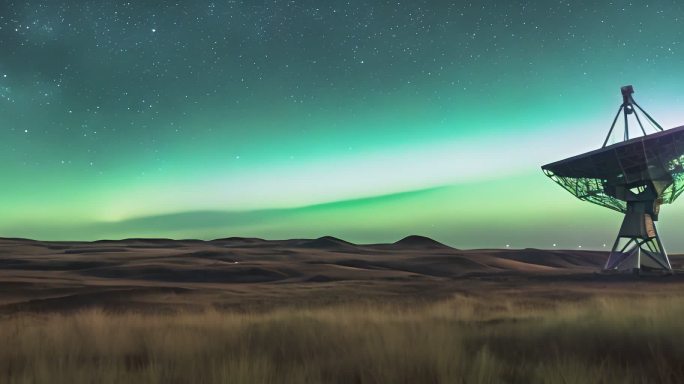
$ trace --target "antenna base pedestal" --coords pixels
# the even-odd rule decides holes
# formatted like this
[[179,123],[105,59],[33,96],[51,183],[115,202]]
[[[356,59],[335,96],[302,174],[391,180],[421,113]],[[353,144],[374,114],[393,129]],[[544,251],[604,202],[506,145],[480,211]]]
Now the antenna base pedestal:
[[641,208],[649,206],[653,206],[653,202],[629,202],[622,225],[603,270],[604,272],[629,270],[638,275],[642,268],[652,270],[660,270],[670,273],[674,272],[666,251],[661,241],[652,215]]

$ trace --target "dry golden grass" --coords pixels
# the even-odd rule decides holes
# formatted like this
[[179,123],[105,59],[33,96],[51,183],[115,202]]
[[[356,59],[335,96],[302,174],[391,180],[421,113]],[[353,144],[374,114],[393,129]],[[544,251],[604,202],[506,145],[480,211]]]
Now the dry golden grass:
[[73,314],[15,315],[0,319],[0,382],[7,383],[425,383],[607,383],[684,382],[684,298],[595,299],[549,305],[526,301],[502,301],[457,297],[447,301],[415,307],[360,305],[304,309],[282,309],[266,313],[205,312],[161,315],[114,313],[92,310]]

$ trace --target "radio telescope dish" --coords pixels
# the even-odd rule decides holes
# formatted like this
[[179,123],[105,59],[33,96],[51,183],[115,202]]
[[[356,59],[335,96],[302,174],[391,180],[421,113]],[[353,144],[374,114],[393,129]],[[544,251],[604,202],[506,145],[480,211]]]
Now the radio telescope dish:
[[[621,89],[623,101],[604,142],[602,148],[542,166],[545,174],[579,199],[615,210],[625,215],[617,236],[603,271],[613,271],[631,268],[636,273],[640,272],[642,267],[660,269],[672,273],[672,267],[655,225],[661,205],[673,203],[684,191],[684,126],[665,130],[633,100],[633,86],[626,86]],[[621,112],[624,116],[623,142],[607,145]],[[634,115],[643,136],[629,139],[629,115]],[[657,132],[648,135],[637,112],[637,108]]]

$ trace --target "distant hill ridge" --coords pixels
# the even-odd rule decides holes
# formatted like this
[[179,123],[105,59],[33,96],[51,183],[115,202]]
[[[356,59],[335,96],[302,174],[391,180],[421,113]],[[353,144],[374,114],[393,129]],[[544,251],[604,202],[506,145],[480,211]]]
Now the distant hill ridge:
[[[241,244],[251,244],[288,243],[303,247],[312,248],[358,247],[363,245],[350,242],[330,235],[326,235],[315,239],[302,239],[270,240],[253,237],[238,237],[234,236],[209,240],[187,239],[151,238],[127,238],[118,240],[110,239],[104,239],[92,241],[61,241],[59,242],[88,243],[140,243],[149,244],[190,243],[208,243],[217,242]],[[417,235],[409,235],[393,243],[372,245],[389,245],[416,248],[436,248],[455,249],[428,237]],[[9,241],[29,242],[40,241],[26,238],[4,238],[0,237],[0,240]]]
[[417,235],[410,235],[394,243],[394,245],[405,247],[409,247],[413,248],[417,247],[430,248],[439,248],[454,249],[446,245],[428,237]]
[[325,236],[312,240],[307,240],[303,241],[300,245],[301,246],[312,248],[338,248],[355,247],[358,245],[332,236]]
[[234,237],[221,238],[210,240],[213,242],[219,242],[223,241],[228,242],[251,243],[257,243],[266,242],[267,240],[261,238],[247,237],[238,237],[232,236]]

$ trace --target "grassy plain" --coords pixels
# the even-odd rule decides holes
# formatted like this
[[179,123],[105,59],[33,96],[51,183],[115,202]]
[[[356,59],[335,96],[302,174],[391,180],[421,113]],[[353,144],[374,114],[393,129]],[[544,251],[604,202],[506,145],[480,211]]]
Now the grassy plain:
[[544,383],[684,383],[684,299],[677,297],[592,298],[570,302],[542,303],[524,299],[501,300],[455,296],[449,300],[410,306],[371,304],[344,305],[315,308],[284,308],[263,312],[207,311],[174,314],[110,313],[100,310],[87,310],[70,313],[22,314],[5,316],[0,321],[0,383],[120,383],[124,382],[169,383]]
[[[21,239],[0,239],[0,383],[298,383],[362,384],[366,383],[684,383],[684,299],[678,293],[684,291],[684,272],[671,276],[606,275],[598,273],[607,253],[594,251],[521,249],[458,250],[425,238],[413,236],[391,244],[356,245],[330,237],[273,241],[239,238],[200,240],[137,239],[91,242],[44,242]],[[674,255],[672,264],[681,269],[684,256]]]

